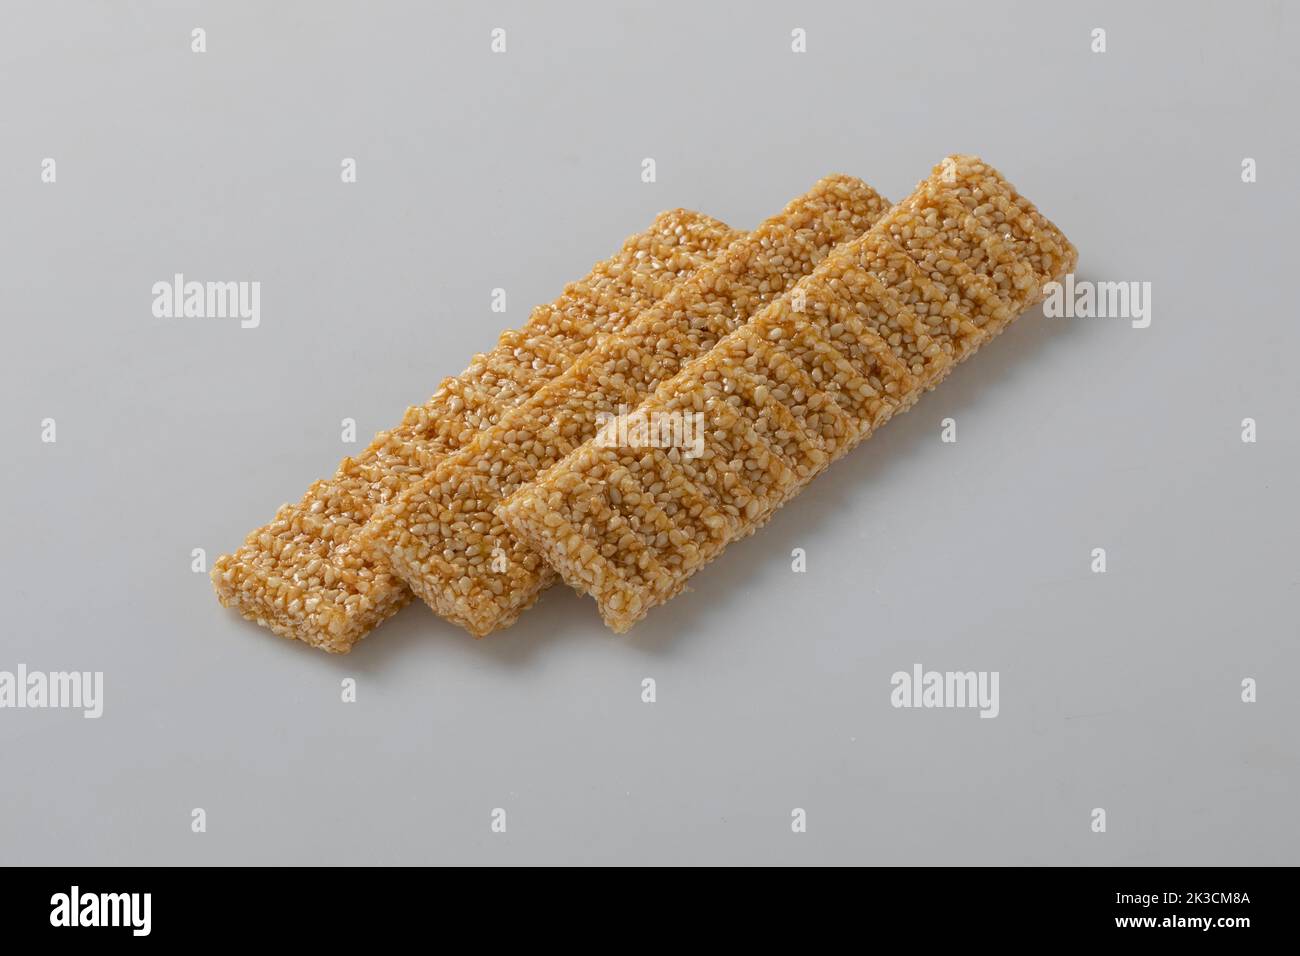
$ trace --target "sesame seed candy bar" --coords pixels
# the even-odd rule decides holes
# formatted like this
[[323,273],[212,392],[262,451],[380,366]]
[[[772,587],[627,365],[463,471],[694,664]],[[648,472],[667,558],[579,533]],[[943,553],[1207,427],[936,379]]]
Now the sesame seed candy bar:
[[598,263],[584,279],[569,285],[554,303],[536,308],[523,328],[503,333],[495,350],[475,357],[464,374],[445,380],[427,404],[410,408],[397,428],[379,434],[361,454],[344,460],[333,477],[315,482],[300,503],[282,506],[271,523],[252,532],[238,551],[218,558],[211,576],[220,602],[276,633],[340,654],[410,600],[410,590],[383,565],[358,552],[354,537],[377,508],[499,419],[504,410],[525,400],[607,336],[616,332],[743,234],[709,217],[681,209],[660,214],[647,229],[629,238],[612,258]]
[[597,434],[603,417],[640,404],[658,386],[788,290],[839,244],[861,236],[884,212],[888,204],[863,182],[846,176],[829,176],[725,252],[542,390],[379,511],[361,535],[361,544],[383,559],[433,610],[479,637],[513,622],[555,578],[537,552],[516,541],[497,516],[499,502]]
[[720,554],[728,544],[751,533],[826,467],[916,400],[1042,296],[1042,286],[1072,270],[1078,255],[1065,237],[992,168],[973,156],[951,156],[861,239],[837,250],[788,294],[664,384],[631,417],[648,418],[689,408],[706,414],[704,455],[689,458],[680,448],[629,447],[590,442],[506,501],[500,510],[506,525],[576,589],[593,596],[608,627],[623,633],[655,607],[681,591],[691,575]]

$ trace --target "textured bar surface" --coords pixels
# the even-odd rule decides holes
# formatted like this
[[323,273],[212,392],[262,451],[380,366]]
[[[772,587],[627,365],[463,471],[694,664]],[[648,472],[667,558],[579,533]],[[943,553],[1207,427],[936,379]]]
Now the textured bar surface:
[[689,577],[731,543],[751,533],[826,467],[941,381],[954,366],[996,335],[1043,294],[1043,286],[1072,270],[1078,255],[1065,237],[993,169],[971,155],[950,157],[861,239],[837,250],[793,289],[658,389],[632,416],[646,418],[687,408],[705,413],[705,454],[689,458],[679,450],[588,443],[507,500],[500,510],[505,524],[576,589],[595,597],[606,625],[621,633],[683,589]]
[[563,374],[377,512],[361,536],[361,544],[390,566],[435,611],[479,637],[513,622],[555,578],[536,551],[521,544],[502,523],[496,511],[504,498],[595,436],[604,417],[639,405],[656,387],[781,296],[842,243],[859,238],[884,212],[888,204],[860,180],[830,175],[726,251]]
[[648,229],[629,238],[616,255],[597,264],[585,279],[570,284],[554,303],[536,308],[523,328],[503,333],[495,350],[476,356],[462,375],[445,380],[427,404],[410,408],[397,428],[379,434],[360,455],[344,460],[333,477],[315,482],[299,503],[282,505],[271,523],[250,533],[241,549],[217,559],[211,576],[221,604],[282,635],[340,654],[411,599],[410,590],[383,565],[361,554],[355,543],[357,532],[380,506],[499,419],[505,410],[519,404],[629,322],[742,235],[710,217],[680,209],[660,214]]

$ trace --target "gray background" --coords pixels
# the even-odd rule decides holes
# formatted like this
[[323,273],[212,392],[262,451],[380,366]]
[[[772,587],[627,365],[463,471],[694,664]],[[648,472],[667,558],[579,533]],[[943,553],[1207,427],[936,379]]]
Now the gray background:
[[[0,668],[104,670],[105,714],[96,722],[71,711],[0,711],[0,861],[14,863],[1297,863],[1297,473],[1296,160],[1297,14],[1280,4],[716,4],[4,3],[0,37],[0,254],[3,313],[3,624]],[[831,170],[857,174],[895,200],[950,151],[978,152],[999,167],[1078,244],[1081,278],[1153,282],[1153,326],[1029,316],[693,582],[694,588],[621,639],[604,631],[590,601],[556,588],[513,629],[478,642],[416,605],[341,659],[274,637],[216,605],[207,576],[190,573],[192,547],[216,557],[402,412],[666,207],[691,206],[748,229]],[[912,666],[1001,671],[1001,715],[892,709],[889,677]],[[150,285],[179,271],[194,279],[261,281],[263,324],[152,318]],[[339,443],[340,418],[359,421],[360,443]],[[487,50],[493,26],[509,30],[506,56]],[[339,183],[343,156],[358,158],[359,183]],[[940,444],[939,421],[957,418],[959,443]],[[191,27],[208,29],[208,53],[189,52]],[[494,286],[508,288],[509,313],[488,310]],[[39,442],[42,418],[58,419],[58,444]],[[1258,159],[1259,183],[1240,182],[1242,157]],[[1094,26],[1108,29],[1109,53],[1089,52]],[[794,26],[808,30],[808,54],[788,51]],[[342,678],[359,680],[359,702],[339,702]],[[658,183],[639,182],[642,157],[658,160]],[[808,833],[790,833],[791,808],[808,810]],[[1088,570],[1096,546],[1109,549],[1108,574]],[[58,160],[57,185],[39,182],[44,156]],[[1238,700],[1246,676],[1259,680],[1259,703]],[[492,808],[508,810],[508,833],[489,832]],[[658,680],[659,703],[640,702],[642,678]],[[1090,832],[1091,808],[1108,810],[1108,833]],[[1259,421],[1259,443],[1239,441],[1245,416]],[[207,810],[208,833],[190,832],[191,808]],[[791,573],[792,548],[808,550],[808,573]]]

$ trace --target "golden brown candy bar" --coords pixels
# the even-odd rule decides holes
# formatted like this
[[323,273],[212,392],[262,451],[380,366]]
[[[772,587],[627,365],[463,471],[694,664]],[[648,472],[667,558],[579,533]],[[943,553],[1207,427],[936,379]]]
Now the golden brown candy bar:
[[[496,512],[501,501],[594,436],[607,416],[638,405],[660,384],[785,293],[841,243],[860,237],[884,212],[888,204],[860,180],[832,175],[740,240],[525,403],[505,414],[500,421],[377,512],[362,536],[362,544],[391,566],[433,610],[479,637],[514,621],[555,577],[538,554],[509,534]],[[776,458],[768,461],[776,471],[760,481],[761,466],[724,480],[764,488],[763,480],[783,481]]]
[[536,308],[523,328],[503,333],[495,350],[476,357],[463,375],[447,379],[426,404],[410,408],[397,429],[380,433],[360,455],[343,461],[334,477],[316,482],[298,504],[282,506],[271,523],[252,532],[240,549],[217,560],[211,577],[221,602],[278,634],[341,653],[410,600],[410,590],[384,566],[359,553],[355,536],[375,509],[500,419],[503,411],[524,401],[609,334],[616,333],[742,234],[711,218],[682,209],[661,213],[648,229],[628,239],[616,255],[596,265],[587,277],[569,285],[554,303]]
[[1072,270],[1078,255],[1065,237],[992,168],[973,156],[951,156],[862,238],[836,251],[790,292],[659,388],[631,417],[644,420],[702,410],[706,421],[702,456],[684,449],[590,442],[508,499],[500,510],[506,525],[572,586],[595,597],[607,626],[621,633],[683,589],[689,577],[733,541],[751,533],[816,475],[925,392],[1038,299],[1044,286]]

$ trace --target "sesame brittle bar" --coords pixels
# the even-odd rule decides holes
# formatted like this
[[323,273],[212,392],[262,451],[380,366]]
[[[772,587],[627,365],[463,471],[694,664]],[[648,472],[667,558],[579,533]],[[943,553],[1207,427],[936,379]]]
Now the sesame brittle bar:
[[344,460],[333,477],[315,482],[300,502],[282,506],[270,523],[252,532],[240,549],[215,561],[212,578],[220,602],[275,633],[341,654],[411,599],[410,590],[384,565],[359,552],[355,537],[376,509],[497,422],[506,410],[523,402],[611,334],[615,334],[743,234],[707,216],[681,209],[660,214],[646,230],[629,238],[612,258],[598,263],[584,279],[569,285],[554,303],[536,308],[523,328],[504,332],[494,350],[476,357],[464,374],[445,380],[427,404],[410,408],[397,428],[379,434],[361,454]]
[[564,373],[378,511],[361,536],[361,545],[390,566],[435,611],[479,637],[513,622],[555,578],[536,550],[517,540],[502,523],[497,508],[504,499],[596,435],[608,417],[642,402],[657,386],[777,300],[842,243],[859,238],[884,213],[888,203],[861,181],[845,176],[829,176],[736,243]]
[[1071,243],[1001,176],[974,156],[952,156],[862,238],[836,251],[791,291],[661,387],[632,415],[650,417],[696,408],[705,414],[703,454],[687,456],[683,450],[589,443],[508,499],[500,510],[507,527],[573,587],[594,597],[607,626],[621,633],[682,590],[690,576],[719,555],[728,544],[751,533],[825,468],[922,395],[1042,296],[1044,285],[1073,270],[1077,255]]

